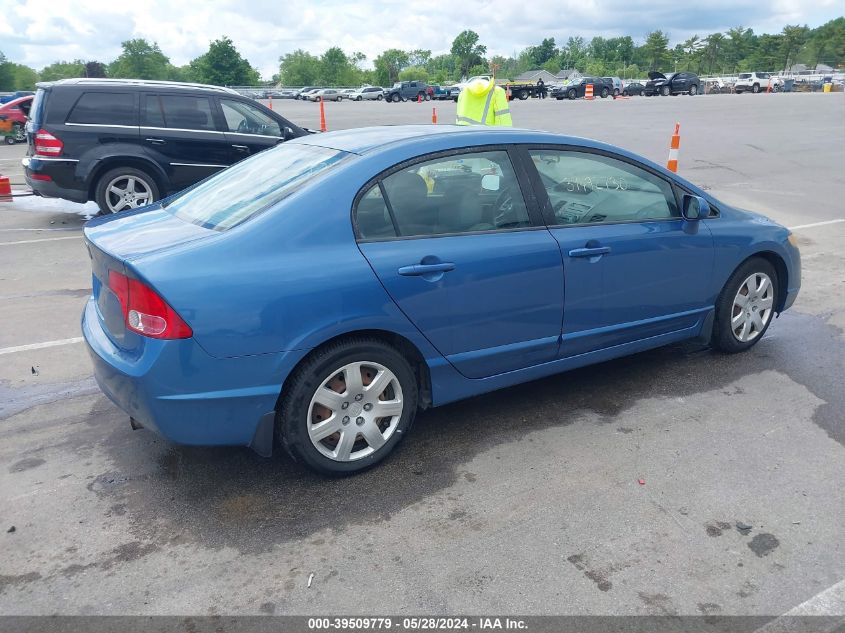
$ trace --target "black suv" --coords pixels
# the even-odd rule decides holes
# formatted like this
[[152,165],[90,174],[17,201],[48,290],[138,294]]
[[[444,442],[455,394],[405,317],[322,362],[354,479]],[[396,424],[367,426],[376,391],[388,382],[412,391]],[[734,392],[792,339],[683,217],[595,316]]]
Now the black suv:
[[652,71],[648,73],[649,80],[645,85],[644,94],[647,96],[661,95],[666,96],[687,93],[692,96],[700,93],[700,80],[697,74],[690,72],[680,72],[664,74],[658,71]]
[[614,87],[611,79],[607,79],[595,77],[584,77],[576,84],[570,84],[563,86],[553,88],[550,94],[551,97],[561,100],[565,98],[574,99],[585,96],[586,90],[586,85],[593,84],[593,96],[598,97],[607,98],[613,91]]
[[283,141],[310,133],[262,105],[229,89],[198,84],[135,80],[68,79],[39,84],[27,124],[28,150],[23,162],[27,182],[38,196],[62,198],[76,202],[96,201],[102,213],[115,212],[143,206],[185,188],[246,157]]
[[395,102],[413,100],[431,100],[431,94],[427,83],[420,81],[405,81],[401,82],[396,82],[393,87],[385,91],[385,99],[389,102]]

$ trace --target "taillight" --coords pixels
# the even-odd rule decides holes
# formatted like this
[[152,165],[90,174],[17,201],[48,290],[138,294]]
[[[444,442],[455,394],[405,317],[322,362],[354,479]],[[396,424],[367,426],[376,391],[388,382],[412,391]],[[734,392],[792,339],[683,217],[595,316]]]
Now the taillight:
[[110,271],[109,276],[109,287],[115,294],[120,302],[127,328],[137,333],[148,337],[162,339],[172,339],[189,338],[193,334],[189,325],[151,288],[139,280],[128,277],[116,271]]
[[45,156],[56,156],[60,155],[63,149],[63,142],[58,138],[41,128],[36,134],[35,141],[35,154]]

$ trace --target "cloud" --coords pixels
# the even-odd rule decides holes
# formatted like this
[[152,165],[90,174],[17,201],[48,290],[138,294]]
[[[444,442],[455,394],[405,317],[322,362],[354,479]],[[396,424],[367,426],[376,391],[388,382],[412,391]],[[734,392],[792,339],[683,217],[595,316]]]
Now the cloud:
[[510,55],[547,37],[554,37],[559,44],[575,34],[584,37],[630,35],[640,42],[650,30],[659,29],[669,33],[673,44],[696,34],[702,35],[740,25],[753,28],[757,32],[779,32],[785,24],[806,23],[814,27],[843,13],[843,0],[716,0],[694,5],[674,0],[535,0],[530,3],[519,2],[493,3],[488,0],[428,0],[423,4],[400,0],[254,0],[179,0],[0,0],[0,49],[12,60],[39,68],[60,59],[111,61],[119,54],[121,41],[139,36],[158,43],[174,64],[181,65],[206,51],[210,41],[227,34],[245,57],[267,77],[278,71],[278,57],[299,48],[318,54],[337,44],[348,52],[362,51],[370,61],[386,48],[429,48],[436,54],[448,51],[456,34],[468,28],[479,33],[490,54]]

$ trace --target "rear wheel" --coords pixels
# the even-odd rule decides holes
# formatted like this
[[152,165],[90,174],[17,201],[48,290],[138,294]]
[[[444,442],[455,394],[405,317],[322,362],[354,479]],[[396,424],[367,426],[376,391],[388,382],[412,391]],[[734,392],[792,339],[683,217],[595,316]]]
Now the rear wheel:
[[380,94],[377,96],[377,100],[381,101],[384,98],[383,94]]
[[342,341],[325,348],[306,361],[291,378],[277,418],[276,431],[278,438],[291,455],[319,472],[332,475],[349,474],[363,470],[379,462],[391,452],[409,430],[416,414],[418,393],[415,375],[405,358],[395,349],[377,340],[361,338]]
[[529,91],[524,89],[519,91],[518,98],[521,100],[527,100],[529,97]]
[[159,189],[155,181],[147,172],[131,167],[120,167],[108,171],[99,178],[95,193],[95,200],[99,207],[101,214],[115,213],[145,206],[151,204],[160,198]]
[[620,92],[620,91],[618,88],[614,88],[614,89],[613,93],[614,97],[619,96]]
[[14,142],[20,143],[26,141],[26,136],[25,129],[24,125],[19,123],[14,123],[12,129],[13,136],[14,138]]
[[689,92],[690,96],[694,96],[697,95],[698,91],[698,86],[694,83],[690,88]]
[[778,302],[779,287],[777,274],[773,266],[767,260],[760,258],[752,258],[740,266],[731,276],[722,291],[717,302],[713,334],[713,346],[720,350],[731,354],[751,348],[761,338],[769,326]]
[[577,94],[576,93],[576,89],[572,88],[568,90],[567,95],[570,100],[572,100],[576,99]]

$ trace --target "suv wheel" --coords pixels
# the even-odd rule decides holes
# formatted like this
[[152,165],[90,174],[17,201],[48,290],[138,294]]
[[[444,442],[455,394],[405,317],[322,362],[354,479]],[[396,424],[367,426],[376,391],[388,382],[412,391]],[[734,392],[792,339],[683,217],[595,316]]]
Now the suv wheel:
[[574,88],[570,88],[567,93],[567,95],[570,100],[574,100],[577,96],[576,91]]
[[619,96],[620,92],[618,88],[614,88],[613,94],[615,98],[616,97]]
[[752,92],[755,93],[755,94],[760,92],[760,85],[756,83],[752,85]]
[[401,98],[399,94],[398,93],[394,93],[391,98],[390,100],[394,103],[396,103],[400,102]]
[[413,370],[397,350],[377,340],[357,338],[333,344],[319,351],[299,367],[285,388],[285,395],[277,415],[276,432],[278,438],[291,455],[319,472],[331,475],[350,474],[370,467],[388,455],[410,429],[417,411],[418,388]]
[[603,88],[601,91],[600,95],[603,99],[608,97],[610,93],[608,89],[607,88]]
[[664,96],[669,96],[670,94],[670,89],[668,85],[664,85],[661,89],[661,94]]
[[160,193],[155,181],[147,172],[131,167],[121,167],[108,171],[99,178],[95,193],[95,200],[99,207],[101,214],[115,213],[145,206],[151,204],[160,198]]
[[690,86],[689,95],[691,96],[695,96],[698,92],[698,85],[694,84]]

